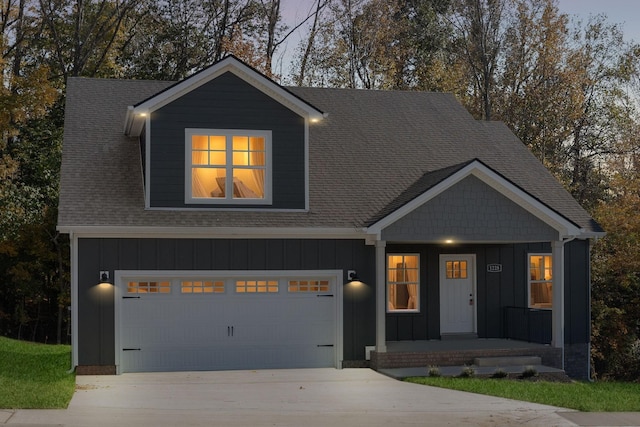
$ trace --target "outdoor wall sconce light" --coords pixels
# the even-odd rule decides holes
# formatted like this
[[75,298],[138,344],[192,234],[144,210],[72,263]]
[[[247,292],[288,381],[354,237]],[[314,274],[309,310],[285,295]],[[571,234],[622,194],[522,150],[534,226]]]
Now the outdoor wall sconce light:
[[355,270],[347,270],[347,279],[346,288],[348,291],[351,299],[356,300],[365,299],[369,295],[371,290],[369,286],[362,282]]
[[100,271],[99,278],[99,285],[110,285],[112,284],[109,278],[109,271]]
[[360,282],[360,280],[355,270],[348,270],[347,277],[347,281],[350,282]]

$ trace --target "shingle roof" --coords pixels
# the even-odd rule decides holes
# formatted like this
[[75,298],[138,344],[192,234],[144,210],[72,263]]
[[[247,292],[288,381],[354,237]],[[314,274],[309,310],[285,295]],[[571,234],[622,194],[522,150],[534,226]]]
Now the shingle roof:
[[221,227],[316,227],[361,228],[390,212],[468,162],[477,159],[580,227],[593,231],[602,230],[503,123],[478,122],[449,94],[418,92],[309,88],[286,88],[294,94],[329,114],[322,122],[309,125],[310,208],[308,212],[259,212],[196,210],[145,210],[140,152],[137,141],[122,134],[126,108],[170,86],[173,82],[73,78],[68,81],[58,226],[63,227],[96,226]]

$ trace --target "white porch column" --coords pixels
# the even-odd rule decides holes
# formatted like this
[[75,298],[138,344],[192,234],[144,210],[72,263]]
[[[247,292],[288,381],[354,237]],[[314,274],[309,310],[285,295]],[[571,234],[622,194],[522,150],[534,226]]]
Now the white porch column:
[[380,353],[386,352],[386,256],[385,251],[386,245],[386,241],[376,241],[376,247],[375,251],[376,255],[376,351]]
[[552,311],[552,346],[558,348],[564,349],[564,260],[564,241],[554,241],[552,244],[552,280],[553,284]]

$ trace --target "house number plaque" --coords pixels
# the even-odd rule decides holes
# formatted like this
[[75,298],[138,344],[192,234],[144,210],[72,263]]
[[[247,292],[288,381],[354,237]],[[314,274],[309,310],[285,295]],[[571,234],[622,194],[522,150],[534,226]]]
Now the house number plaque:
[[502,264],[487,264],[487,272],[496,273],[502,272]]

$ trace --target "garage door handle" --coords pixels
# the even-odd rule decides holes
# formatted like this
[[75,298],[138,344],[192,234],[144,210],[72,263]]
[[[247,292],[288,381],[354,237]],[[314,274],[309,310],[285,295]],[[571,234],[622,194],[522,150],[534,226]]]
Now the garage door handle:
[[233,337],[234,335],[234,327],[232,326],[228,326],[228,336]]
[[335,295],[329,294],[320,294],[322,295],[317,295],[317,297],[332,297]]
[[123,348],[123,351],[141,351],[141,348]]
[[326,344],[322,345],[317,345],[317,347],[334,347],[334,345],[332,344]]
[[138,296],[124,296],[121,298],[126,299],[139,299],[142,297]]

